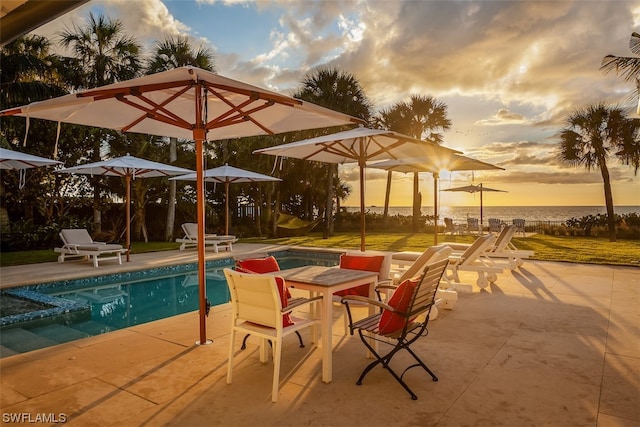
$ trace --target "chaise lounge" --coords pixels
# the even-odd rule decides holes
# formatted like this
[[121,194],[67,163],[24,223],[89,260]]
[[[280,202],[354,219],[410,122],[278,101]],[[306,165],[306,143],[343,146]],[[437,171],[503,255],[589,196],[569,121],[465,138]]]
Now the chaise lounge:
[[61,248],[55,248],[54,252],[61,254],[57,257],[60,264],[69,258],[76,258],[81,257],[87,260],[92,260],[94,267],[98,267],[99,261],[113,260],[117,259],[119,264],[122,264],[121,254],[127,252],[121,245],[102,242],[97,242],[93,240],[86,229],[63,229],[59,234],[64,244]]
[[[219,253],[219,248],[221,247],[228,251],[232,251],[232,244],[238,240],[234,235],[205,234],[205,246],[213,246],[215,253]],[[198,242],[197,235],[197,223],[185,223],[181,226],[185,236],[182,238],[176,239],[176,242],[181,243],[179,250],[183,251],[188,247],[196,247]]]

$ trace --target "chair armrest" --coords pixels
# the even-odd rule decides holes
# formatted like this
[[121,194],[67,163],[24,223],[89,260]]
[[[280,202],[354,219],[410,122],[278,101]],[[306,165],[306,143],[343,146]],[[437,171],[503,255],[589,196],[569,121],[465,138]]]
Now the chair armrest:
[[284,308],[280,311],[284,314],[290,312],[294,309],[303,305],[309,304],[311,303],[322,299],[322,296],[315,296],[317,297],[309,298],[296,298],[292,303],[287,305],[288,306]]
[[354,295],[350,295],[348,296],[344,296],[341,300],[342,303],[348,306],[350,300],[364,303],[375,306],[392,311],[395,311],[395,309],[389,305],[383,302],[375,300],[365,297]]

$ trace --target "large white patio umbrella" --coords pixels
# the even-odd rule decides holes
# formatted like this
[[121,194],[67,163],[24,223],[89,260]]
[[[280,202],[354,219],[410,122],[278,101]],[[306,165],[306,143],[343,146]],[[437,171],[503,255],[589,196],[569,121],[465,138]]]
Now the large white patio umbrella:
[[444,170],[451,171],[490,170],[504,170],[504,168],[465,156],[457,154],[454,154],[448,157],[443,157],[436,159],[410,159],[390,160],[371,164],[370,167],[375,168],[406,173],[413,173],[428,172],[432,173],[434,180],[434,220],[435,218],[434,244],[438,244],[438,236],[437,227],[439,214],[438,205],[438,187],[439,173]]
[[508,191],[484,187],[482,183],[475,185],[471,184],[466,186],[451,188],[442,191],[459,192],[463,192],[474,193],[478,192],[480,195],[480,230],[482,230],[483,222],[483,192],[506,192]]
[[117,83],[19,107],[0,111],[0,117],[13,115],[113,129],[121,131],[172,137],[195,141],[197,187],[198,259],[200,343],[208,343],[206,336],[206,308],[204,222],[204,153],[203,146],[205,141],[274,134],[297,130],[329,127],[357,123],[362,123],[359,119],[322,107],[228,78],[194,67],[187,66]]
[[62,162],[21,152],[8,149],[0,148],[0,170],[18,170],[20,174],[19,181],[19,188],[22,189],[25,184],[25,171],[26,169],[52,165],[61,164]]
[[[281,179],[274,177],[246,170],[233,167],[226,164],[222,166],[206,170],[204,173],[204,181],[224,184],[225,192],[225,234],[229,235],[229,184],[234,183],[259,182],[270,181],[281,181]],[[170,178],[173,180],[183,180],[196,181],[196,174],[192,173],[186,175]]]
[[132,179],[171,176],[184,174],[192,172],[191,170],[174,166],[138,158],[128,154],[125,156],[111,159],[62,169],[56,172],[75,174],[81,174],[95,176],[117,176],[125,178],[126,198],[126,243],[127,255],[126,260],[130,262],[130,251],[131,247],[130,236],[130,204],[131,198],[130,191]]
[[281,145],[257,150],[253,153],[257,153],[339,164],[357,162],[359,167],[361,232],[361,251],[365,250],[364,170],[369,161],[420,157],[425,158],[437,158],[451,155],[459,152],[438,145],[434,143],[418,140],[405,135],[390,131],[360,127],[355,129]]

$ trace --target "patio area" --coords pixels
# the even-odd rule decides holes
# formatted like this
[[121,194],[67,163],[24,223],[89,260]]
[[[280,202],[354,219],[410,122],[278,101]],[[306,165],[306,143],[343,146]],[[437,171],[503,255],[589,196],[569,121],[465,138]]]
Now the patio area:
[[[441,310],[438,318],[430,323],[429,335],[412,346],[440,379],[434,383],[424,371],[412,368],[404,377],[419,397],[415,402],[387,372],[377,367],[359,387],[354,383],[368,361],[359,337],[343,336],[343,318],[334,317],[333,381],[328,385],[321,381],[321,351],[311,345],[308,333],[303,334],[307,346],[299,349],[295,336],[286,342],[283,353],[279,402],[271,403],[272,365],[258,363],[258,339],[250,339],[246,351],[238,348],[233,385],[225,384],[231,309],[228,304],[213,307],[207,321],[207,335],[214,343],[198,347],[198,314],[194,312],[36,351],[0,358],[0,400],[4,425],[19,424],[35,419],[64,420],[70,426],[212,426],[388,426],[638,426],[640,420],[640,270],[636,267],[605,266],[535,261],[527,261],[521,269],[500,273],[497,282],[485,291],[474,286],[473,293],[460,293],[455,310]],[[87,262],[0,268],[1,287],[196,261],[196,251],[133,254],[130,263],[106,263],[97,269]],[[232,254],[270,249],[262,246],[237,243]],[[475,274],[462,273],[466,283],[475,283]],[[229,253],[207,253],[207,257],[225,257]],[[401,356],[396,363],[409,360]]]

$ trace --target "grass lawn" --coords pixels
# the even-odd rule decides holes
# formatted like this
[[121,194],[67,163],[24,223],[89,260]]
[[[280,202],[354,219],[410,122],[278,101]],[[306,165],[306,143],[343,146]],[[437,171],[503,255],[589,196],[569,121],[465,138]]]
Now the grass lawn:
[[[524,238],[514,237],[513,242],[518,249],[536,251],[533,259],[542,260],[584,263],[640,266],[640,240],[619,240],[613,244],[605,238],[533,235]],[[322,233],[310,233],[305,236],[273,239],[261,238],[250,238],[240,239],[239,243],[257,243],[332,248],[350,250],[357,250],[360,246],[360,234],[354,233],[339,233],[328,239],[322,239]],[[371,250],[394,251],[421,251],[434,244],[434,235],[422,233],[415,234],[371,232],[367,234],[366,247]],[[20,265],[56,261],[57,256],[53,249],[16,252],[0,252],[0,266]],[[178,249],[179,244],[170,242],[133,242],[132,254]],[[445,236],[439,235],[439,242],[459,242],[470,243],[474,241],[474,236]]]

